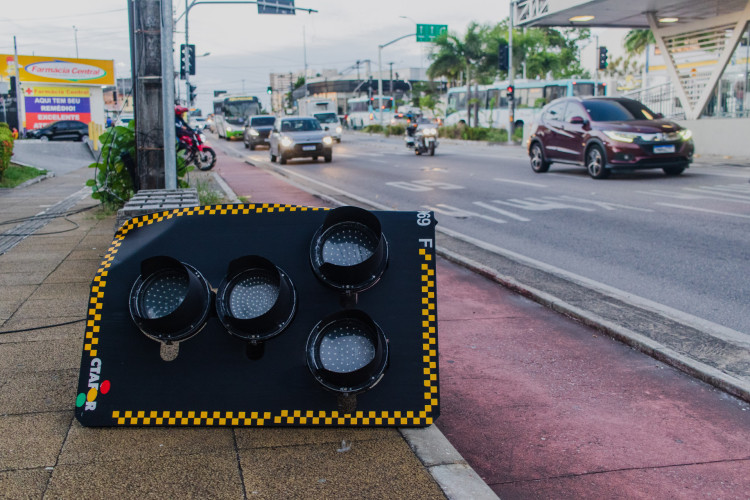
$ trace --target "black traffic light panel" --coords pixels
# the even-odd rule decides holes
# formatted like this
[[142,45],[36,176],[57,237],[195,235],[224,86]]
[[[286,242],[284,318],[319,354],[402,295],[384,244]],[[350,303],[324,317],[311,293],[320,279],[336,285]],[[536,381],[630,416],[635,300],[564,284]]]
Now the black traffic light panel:
[[508,71],[509,67],[509,45],[502,43],[499,46],[498,59],[498,63],[499,61],[498,67],[500,71]]
[[189,93],[189,102],[192,106],[197,96],[197,90],[196,92],[197,87],[194,85],[190,84],[189,87],[190,92]]
[[513,85],[509,85],[508,87],[507,85],[506,93],[508,101],[510,101],[514,100],[514,87]]
[[195,75],[195,44],[186,45],[181,43],[180,50],[180,78],[185,79],[186,75]]
[[286,205],[235,204],[185,208],[136,217],[120,227],[91,286],[75,413],[84,426],[428,426],[439,416],[435,222],[433,212],[370,212],[351,206],[331,210]]
[[271,95],[273,91],[271,86],[268,86],[267,89],[267,94]]
[[601,70],[606,69],[608,66],[608,52],[607,48],[602,46],[603,47],[599,47],[598,69]]

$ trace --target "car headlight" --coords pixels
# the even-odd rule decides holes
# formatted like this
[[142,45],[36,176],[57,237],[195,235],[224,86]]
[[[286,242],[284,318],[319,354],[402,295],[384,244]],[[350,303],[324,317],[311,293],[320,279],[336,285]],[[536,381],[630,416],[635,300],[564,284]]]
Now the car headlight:
[[691,130],[687,129],[681,129],[678,133],[680,137],[683,141],[687,141],[691,139],[693,135]]
[[342,130],[343,130],[341,126],[337,126],[336,128],[336,132],[340,134],[341,132],[342,134]]
[[437,135],[437,129],[435,128],[426,128],[425,130],[424,128],[423,134],[429,136],[433,136]]
[[226,131],[229,132],[231,132],[233,130],[231,126],[227,125],[226,127]]
[[249,131],[249,133],[251,136],[255,136],[255,137],[259,136],[259,134],[257,130],[251,128]]
[[331,137],[329,136],[325,136],[322,140],[325,145],[331,145],[333,141]]
[[640,135],[637,133],[617,131],[602,131],[606,136],[616,141],[621,142],[628,143],[632,143]]
[[284,147],[290,147],[293,143],[292,139],[286,136],[283,136],[281,140],[281,145]]

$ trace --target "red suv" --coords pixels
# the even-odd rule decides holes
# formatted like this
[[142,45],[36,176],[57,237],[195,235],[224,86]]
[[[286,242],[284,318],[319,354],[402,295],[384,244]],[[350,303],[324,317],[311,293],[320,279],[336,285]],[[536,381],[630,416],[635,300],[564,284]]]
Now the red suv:
[[694,148],[691,131],[665,119],[636,100],[624,98],[596,97],[581,98],[573,97],[557,99],[544,107],[538,122],[534,124],[528,145],[531,167],[537,173],[547,172],[551,163],[565,163],[585,166],[590,176],[596,179],[607,178],[613,169],[636,169],[661,168],[668,175],[680,175],[693,159]]

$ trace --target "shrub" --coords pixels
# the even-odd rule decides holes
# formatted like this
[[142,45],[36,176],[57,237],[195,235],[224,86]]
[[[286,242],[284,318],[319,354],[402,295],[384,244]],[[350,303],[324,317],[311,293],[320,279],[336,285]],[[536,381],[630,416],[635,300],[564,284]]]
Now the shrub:
[[10,160],[13,153],[14,140],[11,132],[7,124],[8,123],[0,122],[0,179],[2,179],[5,171],[10,164]]
[[[92,187],[92,198],[101,200],[106,207],[112,209],[122,206],[133,196],[135,191],[134,186],[137,181],[134,160],[136,156],[135,145],[135,121],[130,121],[127,126],[117,126],[108,128],[99,138],[102,144],[101,153],[97,162],[93,163],[88,167],[98,169],[94,178],[88,180],[86,184]],[[187,167],[182,152],[178,152],[177,165],[178,187],[188,187],[187,182],[182,179],[192,167]]]
[[393,135],[397,136],[404,135],[406,130],[404,125],[400,124],[395,124],[397,125],[390,125],[386,126],[385,131],[385,135],[388,136]]
[[372,124],[374,125],[369,125],[365,126],[362,130],[365,132],[370,133],[383,133],[383,126],[382,126],[378,124]]

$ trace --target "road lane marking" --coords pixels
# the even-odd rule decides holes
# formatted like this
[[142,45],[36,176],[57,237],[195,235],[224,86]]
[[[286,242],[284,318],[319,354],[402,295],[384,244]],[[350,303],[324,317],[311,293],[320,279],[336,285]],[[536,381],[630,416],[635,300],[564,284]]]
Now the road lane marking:
[[506,201],[494,200],[495,203],[497,203],[525,210],[534,211],[546,211],[558,209],[569,209],[582,211],[593,212],[594,209],[565,204],[560,202],[547,200],[540,198],[527,197],[523,199],[510,199]]
[[696,211],[714,214],[730,216],[750,219],[750,215],[737,214],[707,209],[695,207],[666,203],[657,203],[657,205]]
[[544,188],[548,187],[547,185],[536,183],[507,179],[499,178],[494,178],[493,180],[500,182],[508,183],[517,184],[535,187]]
[[481,207],[501,214],[506,216],[520,221],[527,222],[531,220],[499,208],[483,202],[474,202],[474,204]]
[[463,218],[476,217],[500,224],[504,224],[508,221],[504,220],[465,210],[445,204],[439,204],[435,207],[427,205],[422,206],[437,213],[439,213],[458,218]]
[[652,212],[655,210],[608,202],[587,199],[563,195],[556,197],[545,197],[545,199],[552,199],[568,201],[573,201],[586,204],[592,204],[601,208],[612,211],[618,208],[629,210],[648,212]]

